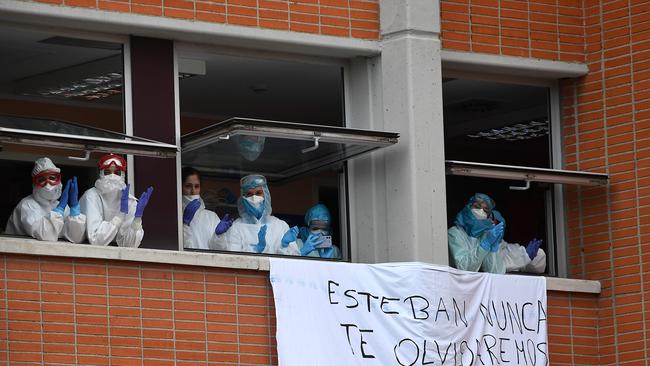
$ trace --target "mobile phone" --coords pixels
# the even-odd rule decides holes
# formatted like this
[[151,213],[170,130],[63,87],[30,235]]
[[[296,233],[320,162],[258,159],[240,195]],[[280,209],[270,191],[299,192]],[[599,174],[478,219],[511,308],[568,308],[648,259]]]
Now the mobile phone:
[[323,241],[324,242],[315,248],[328,248],[332,246],[332,237],[330,236],[322,236]]

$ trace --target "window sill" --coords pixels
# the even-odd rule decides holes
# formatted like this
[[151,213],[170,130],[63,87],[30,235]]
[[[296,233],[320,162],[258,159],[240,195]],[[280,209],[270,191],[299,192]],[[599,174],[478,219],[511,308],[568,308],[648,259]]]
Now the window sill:
[[[269,257],[250,255],[218,253],[183,252],[138,248],[126,248],[95,246],[84,244],[74,244],[62,242],[45,242],[32,239],[8,237],[1,237],[0,242],[0,253],[65,257],[104,259],[154,263],[211,267],[270,271]],[[547,277],[547,290],[552,291],[597,294],[601,293],[601,285],[599,281]]]

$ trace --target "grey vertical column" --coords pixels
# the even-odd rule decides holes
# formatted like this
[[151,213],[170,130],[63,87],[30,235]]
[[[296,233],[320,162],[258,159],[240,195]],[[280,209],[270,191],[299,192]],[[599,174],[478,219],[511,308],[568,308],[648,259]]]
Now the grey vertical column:
[[380,0],[380,7],[382,44],[381,65],[383,104],[383,123],[386,130],[400,132],[400,143],[389,153],[385,154],[386,174],[386,197],[388,212],[387,229],[390,261],[400,261],[413,260],[444,264],[448,263],[443,119],[440,29],[439,2],[430,0]]

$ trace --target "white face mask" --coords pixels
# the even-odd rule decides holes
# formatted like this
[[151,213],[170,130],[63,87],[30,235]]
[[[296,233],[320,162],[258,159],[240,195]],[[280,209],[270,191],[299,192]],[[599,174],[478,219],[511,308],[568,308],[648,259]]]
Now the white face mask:
[[200,199],[200,195],[183,195],[182,202],[183,209],[191,202],[196,199]]
[[254,196],[246,197],[245,198],[253,207],[257,209],[262,205],[264,201],[264,197],[260,196],[252,195]]
[[310,233],[313,234],[321,234],[322,236],[326,236],[328,235],[327,231],[319,229],[315,230],[311,230]]
[[472,208],[472,212],[475,217],[476,218],[480,220],[484,220],[488,218],[488,215],[483,209],[479,208]]
[[62,184],[58,184],[54,186],[52,186],[48,184],[44,187],[37,187],[39,188],[34,187],[33,191],[33,195],[40,200],[51,201],[57,200],[60,196],[62,192]]
[[124,181],[124,177],[121,175],[112,174],[104,175],[101,172],[99,179],[96,181],[95,186],[100,192],[105,193],[113,192],[124,189],[126,185]]

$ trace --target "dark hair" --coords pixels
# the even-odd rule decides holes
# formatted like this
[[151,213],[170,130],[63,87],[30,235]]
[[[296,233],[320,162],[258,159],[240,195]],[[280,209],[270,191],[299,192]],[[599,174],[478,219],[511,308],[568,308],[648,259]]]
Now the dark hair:
[[194,175],[197,175],[200,183],[201,179],[201,175],[199,171],[192,167],[188,167],[190,166],[182,168],[182,183],[184,183],[187,177]]

